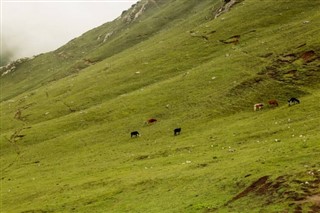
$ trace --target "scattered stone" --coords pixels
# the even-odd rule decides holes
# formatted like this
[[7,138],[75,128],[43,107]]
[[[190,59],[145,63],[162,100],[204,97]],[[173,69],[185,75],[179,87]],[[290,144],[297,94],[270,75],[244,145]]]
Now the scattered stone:
[[228,149],[229,152],[234,152],[237,151],[229,146]]
[[314,172],[313,171],[309,171],[308,174],[313,176],[314,174]]

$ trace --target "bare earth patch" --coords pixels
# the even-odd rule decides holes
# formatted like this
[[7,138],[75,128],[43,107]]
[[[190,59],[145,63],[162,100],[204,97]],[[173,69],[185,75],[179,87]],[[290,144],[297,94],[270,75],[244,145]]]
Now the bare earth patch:
[[266,205],[277,202],[288,202],[288,208],[293,207],[295,213],[303,212],[303,210],[307,208],[309,212],[320,212],[320,170],[312,170],[310,171],[304,172],[292,175],[288,175],[280,176],[273,180],[272,180],[270,176],[264,176],[255,181],[235,196],[225,204],[226,206],[243,198],[247,196],[258,196],[264,201]]

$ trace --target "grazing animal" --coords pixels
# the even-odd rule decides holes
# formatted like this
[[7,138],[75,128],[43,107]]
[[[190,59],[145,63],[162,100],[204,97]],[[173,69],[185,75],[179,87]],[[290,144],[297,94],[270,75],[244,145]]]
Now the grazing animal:
[[140,136],[139,132],[138,131],[135,131],[131,132],[131,139],[132,137],[136,137]]
[[149,119],[144,123],[147,124],[152,124],[158,121],[156,120],[158,119],[151,118]]
[[261,110],[263,108],[264,104],[262,103],[256,103],[258,104],[254,104],[254,111]]
[[288,105],[291,106],[291,104],[300,104],[300,101],[296,98],[293,97],[288,100]]
[[177,128],[175,129],[174,130],[174,136],[179,135],[180,135],[181,131],[181,128]]
[[268,102],[269,106],[274,107],[278,107],[279,105],[277,100],[269,100]]

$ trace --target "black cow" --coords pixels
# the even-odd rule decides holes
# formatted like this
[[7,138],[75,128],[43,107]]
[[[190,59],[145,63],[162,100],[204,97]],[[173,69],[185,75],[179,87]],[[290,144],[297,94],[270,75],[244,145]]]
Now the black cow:
[[298,104],[301,102],[296,98],[293,97],[288,100],[288,105],[291,106],[291,104]]
[[131,133],[131,138],[134,137],[138,137],[140,135],[138,131],[134,131],[132,132]]
[[181,128],[177,128],[175,129],[174,130],[174,136],[179,135],[180,135],[181,131]]

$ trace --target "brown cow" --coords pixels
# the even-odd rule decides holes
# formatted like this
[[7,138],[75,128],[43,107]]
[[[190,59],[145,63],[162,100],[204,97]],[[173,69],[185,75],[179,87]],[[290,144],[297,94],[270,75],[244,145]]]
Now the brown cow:
[[277,100],[269,100],[268,102],[269,106],[274,107],[278,107],[279,105]]
[[147,124],[152,124],[158,121],[156,120],[158,119],[151,118],[149,119],[144,123]]

